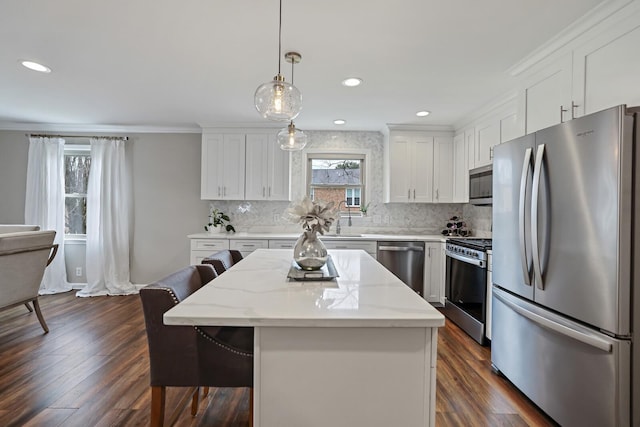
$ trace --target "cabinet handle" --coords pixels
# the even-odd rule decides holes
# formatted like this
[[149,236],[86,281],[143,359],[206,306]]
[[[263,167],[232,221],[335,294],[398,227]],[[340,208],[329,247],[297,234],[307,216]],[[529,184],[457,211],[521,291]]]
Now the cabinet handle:
[[263,196],[264,198],[265,196],[265,187],[263,187],[263,192],[262,190]]
[[223,186],[223,196],[226,196],[226,186]]
[[580,107],[579,106],[577,103],[576,105],[574,101],[572,101],[571,106],[572,107],[571,116],[572,119],[575,119],[575,114],[576,108]]
[[490,155],[489,157],[491,161],[493,158],[493,147],[490,147]]
[[415,201],[416,197],[416,191],[417,190],[413,189],[413,198]]
[[268,196],[271,197],[271,188],[269,185],[268,190]]
[[412,199],[411,198],[411,191],[412,190],[408,189],[408,200]]
[[564,121],[563,117],[563,113],[569,111],[562,106],[564,105],[561,105],[560,108],[560,123],[563,123]]
[[429,247],[428,250],[428,256],[430,259],[431,255],[431,249],[433,248]]
[[221,188],[222,187],[218,186],[218,195],[220,198],[221,194]]
[[439,189],[436,189],[436,200],[439,200]]

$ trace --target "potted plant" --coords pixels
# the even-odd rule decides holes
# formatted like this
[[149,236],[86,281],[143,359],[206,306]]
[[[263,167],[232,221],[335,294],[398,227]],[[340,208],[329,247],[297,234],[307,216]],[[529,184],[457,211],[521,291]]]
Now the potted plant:
[[205,230],[211,233],[214,232],[220,232],[224,231],[229,232],[235,232],[235,228],[230,224],[230,218],[228,215],[221,211],[212,207],[211,207],[210,211],[209,220],[208,224],[204,226]]

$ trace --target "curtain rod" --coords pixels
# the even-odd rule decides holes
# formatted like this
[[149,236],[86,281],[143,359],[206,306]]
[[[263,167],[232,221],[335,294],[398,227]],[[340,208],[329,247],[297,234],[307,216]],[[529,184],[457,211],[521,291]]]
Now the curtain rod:
[[129,136],[98,136],[94,135],[90,136],[84,135],[63,135],[41,134],[29,134],[29,133],[25,135],[28,137],[44,137],[67,138],[98,138],[117,139],[121,139],[126,141],[129,140]]

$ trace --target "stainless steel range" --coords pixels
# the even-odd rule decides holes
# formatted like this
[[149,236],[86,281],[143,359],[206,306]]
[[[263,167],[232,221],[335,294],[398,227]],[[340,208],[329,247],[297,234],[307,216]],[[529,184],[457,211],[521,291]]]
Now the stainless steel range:
[[447,239],[446,248],[446,261],[445,306],[442,310],[444,315],[463,329],[475,340],[484,346],[487,342],[485,335],[485,328],[487,312],[487,250],[491,249],[492,239],[466,238]]

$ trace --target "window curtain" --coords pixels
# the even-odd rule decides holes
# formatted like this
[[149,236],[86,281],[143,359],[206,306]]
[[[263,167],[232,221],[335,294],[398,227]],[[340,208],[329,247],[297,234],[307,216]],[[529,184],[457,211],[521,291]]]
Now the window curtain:
[[130,281],[129,257],[130,193],[130,182],[125,160],[125,140],[114,138],[92,138],[90,142],[91,146],[91,165],[87,193],[87,221],[86,264],[87,286],[78,292],[77,296],[124,295],[138,293],[137,289]]
[[30,137],[28,156],[25,208],[25,224],[40,225],[41,230],[56,230],[54,242],[58,244],[58,252],[51,264],[46,269],[39,290],[39,294],[50,294],[71,291],[71,284],[67,281],[64,248],[64,233],[65,229],[64,206],[64,139],[60,138],[40,137]]

